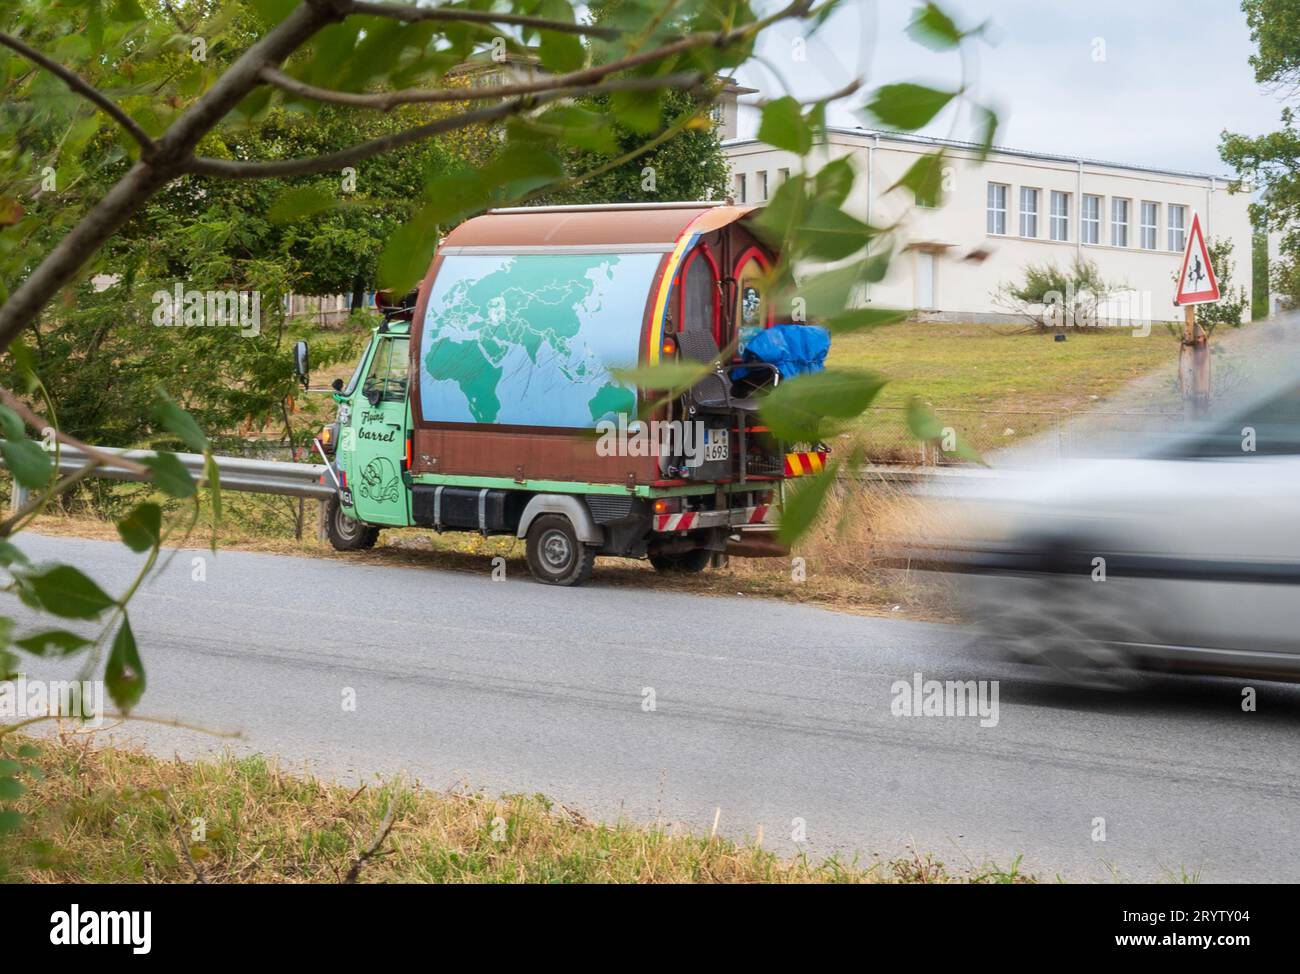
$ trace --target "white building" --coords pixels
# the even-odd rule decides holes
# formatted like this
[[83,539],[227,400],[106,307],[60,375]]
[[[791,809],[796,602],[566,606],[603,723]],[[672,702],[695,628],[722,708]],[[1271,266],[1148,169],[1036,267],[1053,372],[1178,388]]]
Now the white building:
[[[1134,319],[1161,321],[1181,320],[1182,311],[1173,304],[1175,282],[1193,213],[1198,213],[1208,240],[1226,236],[1234,242],[1232,287],[1251,289],[1251,233],[1248,192],[1228,193],[1228,178],[998,148],[981,164],[975,144],[860,129],[832,128],[810,158],[813,167],[849,155],[860,175],[846,209],[880,227],[900,221],[899,252],[885,281],[872,287],[866,300],[886,307],[914,309],[918,318],[960,321],[1022,320],[995,296],[1001,282],[1023,282],[1026,265],[1052,263],[1067,269],[1077,257],[1096,263],[1102,280],[1128,289],[1100,313],[1123,325]],[[782,180],[802,165],[799,157],[752,139],[725,140],[736,202],[762,203]],[[941,149],[945,152],[944,196],[937,208],[915,208],[910,190],[893,187],[920,155]]]

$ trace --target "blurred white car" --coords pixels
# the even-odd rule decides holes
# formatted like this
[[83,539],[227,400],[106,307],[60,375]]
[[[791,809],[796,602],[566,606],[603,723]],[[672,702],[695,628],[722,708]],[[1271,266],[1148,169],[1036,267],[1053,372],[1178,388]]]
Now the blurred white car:
[[1166,669],[1300,681],[1300,373],[1256,384],[1209,420],[1136,456],[1063,463],[1046,472],[986,480],[981,497],[966,502],[969,521],[982,529],[931,558],[937,568],[958,573],[967,614],[979,627],[983,645],[1022,660],[1047,664],[1078,680],[1103,685],[1128,685],[1141,670]]

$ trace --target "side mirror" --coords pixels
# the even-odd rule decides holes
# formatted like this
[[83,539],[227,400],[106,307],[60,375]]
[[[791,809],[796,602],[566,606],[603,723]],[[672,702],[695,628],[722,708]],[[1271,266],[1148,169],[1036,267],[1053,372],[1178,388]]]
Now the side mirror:
[[331,388],[336,392],[342,393],[344,387],[344,382],[342,378],[335,378],[331,384]]
[[296,341],[293,347],[294,365],[295,375],[304,388],[308,388],[310,367],[308,343],[304,341]]

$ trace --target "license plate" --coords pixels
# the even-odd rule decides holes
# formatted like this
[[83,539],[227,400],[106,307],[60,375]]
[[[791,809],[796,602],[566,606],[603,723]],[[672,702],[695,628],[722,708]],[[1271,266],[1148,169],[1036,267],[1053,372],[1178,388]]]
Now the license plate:
[[729,431],[725,429],[706,429],[704,443],[704,462],[729,460]]

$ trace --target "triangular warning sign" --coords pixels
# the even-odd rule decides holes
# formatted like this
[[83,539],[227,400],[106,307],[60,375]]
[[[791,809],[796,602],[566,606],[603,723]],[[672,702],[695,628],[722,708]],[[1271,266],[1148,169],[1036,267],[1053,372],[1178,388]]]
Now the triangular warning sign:
[[1217,280],[1210,262],[1208,251],[1199,221],[1199,215],[1194,213],[1191,227],[1188,237],[1175,302],[1178,306],[1214,302],[1220,300],[1220,292]]

